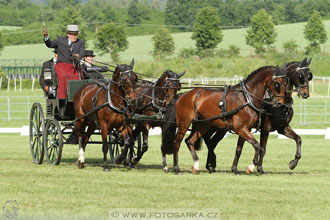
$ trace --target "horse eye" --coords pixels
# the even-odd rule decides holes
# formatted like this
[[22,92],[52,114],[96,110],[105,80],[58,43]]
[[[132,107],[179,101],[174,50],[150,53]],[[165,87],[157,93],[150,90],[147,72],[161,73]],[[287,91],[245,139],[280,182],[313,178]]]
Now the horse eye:
[[299,77],[299,82],[300,84],[304,84],[304,80],[305,82],[304,78],[304,74],[300,74]]
[[308,75],[308,80],[311,81],[313,79],[313,75],[310,71]]
[[280,87],[280,83],[279,82],[275,82],[275,91],[278,93],[280,93],[281,89]]

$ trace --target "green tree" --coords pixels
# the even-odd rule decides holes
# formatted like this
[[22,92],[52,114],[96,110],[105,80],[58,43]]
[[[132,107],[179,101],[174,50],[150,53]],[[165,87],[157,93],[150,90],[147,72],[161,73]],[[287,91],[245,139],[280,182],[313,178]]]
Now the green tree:
[[320,52],[320,44],[324,44],[327,40],[327,35],[324,24],[323,25],[322,19],[319,13],[320,12],[314,11],[305,26],[304,31],[304,37],[310,42],[307,48],[306,49],[306,53],[308,54],[312,52],[316,52],[316,53]]
[[198,51],[202,51],[205,50],[207,54],[208,50],[216,48],[216,47],[222,40],[223,36],[221,30],[220,23],[220,19],[218,15],[217,10],[211,7],[204,7],[198,11],[197,18],[194,29],[193,30],[192,39],[196,41],[196,46]]
[[134,0],[130,2],[128,9],[128,16],[127,23],[131,25],[136,24],[141,24],[141,20],[142,21],[138,6],[138,0]]
[[79,30],[80,34],[79,35],[79,39],[86,40],[87,38],[87,27],[81,15],[81,12],[75,8],[73,6],[69,5],[60,13],[60,35],[66,35],[67,27],[68,24],[75,24],[79,25]]
[[264,9],[260,9],[258,13],[251,18],[251,25],[247,30],[247,35],[245,36],[247,44],[252,47],[256,49],[257,54],[264,52],[264,48],[265,44],[269,48],[271,44],[275,43],[277,34],[271,17],[267,13]]
[[174,39],[173,38],[170,34],[169,30],[165,28],[160,28],[156,33],[152,38],[152,39],[154,43],[154,47],[153,51],[151,51],[152,56],[159,59],[159,60],[165,58],[165,57],[173,54],[175,49]]
[[96,37],[96,42],[95,46],[97,50],[101,52],[101,54],[110,53],[111,58],[114,62],[118,62],[119,60],[119,52],[124,51],[128,48],[128,44],[127,37],[122,26],[119,26],[112,23],[108,23],[101,26],[100,27]]

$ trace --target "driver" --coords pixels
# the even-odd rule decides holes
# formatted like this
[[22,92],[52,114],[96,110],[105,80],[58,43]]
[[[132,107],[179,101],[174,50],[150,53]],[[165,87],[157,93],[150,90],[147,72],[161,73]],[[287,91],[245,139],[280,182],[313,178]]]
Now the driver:
[[55,71],[57,75],[58,83],[58,90],[57,95],[59,99],[65,99],[67,92],[67,80],[75,80],[80,78],[78,71],[74,68],[73,64],[74,58],[79,59],[84,57],[85,49],[85,42],[78,38],[79,33],[79,29],[78,25],[67,25],[67,36],[63,36],[56,39],[52,41],[49,37],[47,29],[43,28],[44,41],[47,47],[52,48],[57,48],[58,56],[57,62],[55,66]]

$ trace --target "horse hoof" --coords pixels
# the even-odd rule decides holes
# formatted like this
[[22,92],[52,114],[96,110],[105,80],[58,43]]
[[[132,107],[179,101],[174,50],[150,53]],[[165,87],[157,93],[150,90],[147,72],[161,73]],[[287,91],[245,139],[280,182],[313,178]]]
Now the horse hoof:
[[130,166],[131,165],[130,162],[129,158],[127,158],[123,161],[123,165],[126,166]]
[[166,173],[170,172],[169,171],[169,168],[167,167],[163,167],[163,171]]
[[289,169],[293,170],[294,168],[295,170],[296,164],[294,160],[293,160],[291,160],[289,164]]
[[105,172],[109,172],[110,171],[109,168],[103,168],[104,173]]
[[78,162],[78,168],[81,169],[85,168],[85,167],[84,163],[83,163],[79,161]]
[[213,173],[216,172],[215,169],[215,167],[210,166],[205,169],[207,169],[209,173]]
[[262,167],[258,167],[257,170],[259,174],[264,174],[264,171]]
[[198,174],[198,171],[195,167],[194,169],[194,165],[192,168],[192,172],[194,175]]
[[136,156],[134,157],[132,157],[131,162],[131,164],[135,166],[136,165],[137,165],[139,161],[138,161]]
[[117,155],[114,160],[115,160],[115,164],[120,165],[122,161],[122,157],[121,159],[120,155]]
[[252,173],[254,170],[255,166],[253,165],[249,165],[247,168],[246,172],[248,175]]

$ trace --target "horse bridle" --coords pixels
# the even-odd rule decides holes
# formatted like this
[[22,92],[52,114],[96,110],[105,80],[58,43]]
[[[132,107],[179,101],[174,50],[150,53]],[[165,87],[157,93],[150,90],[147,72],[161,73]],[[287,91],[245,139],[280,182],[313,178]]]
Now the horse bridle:
[[132,86],[133,79],[132,81],[133,75],[133,71],[134,70],[130,69],[125,71],[120,71],[119,78],[120,85],[122,88],[124,92],[125,101],[126,101],[129,106],[131,104],[133,100],[130,96],[130,93],[134,93],[136,92],[134,88],[133,91],[126,91],[125,86],[125,82],[123,80],[122,75],[127,74],[129,79],[129,81],[128,83],[131,88]]
[[[298,86],[297,91],[300,96],[301,94],[301,88],[305,88],[308,86],[305,86],[305,78],[306,74],[305,70],[310,68],[308,67],[310,66],[306,66],[304,67],[297,67],[295,71],[295,73],[296,73],[300,74],[298,76]],[[314,75],[310,72],[309,71],[310,75],[311,76],[307,76],[308,81],[312,80],[313,76]]]
[[[272,80],[271,80],[266,88],[266,92],[268,93],[271,99],[271,104],[274,108],[275,107],[279,106],[278,99],[276,98],[281,98],[285,99],[285,95],[283,96],[278,95],[276,94],[280,92],[277,92],[278,87],[280,90],[281,86],[281,84],[282,83],[274,81],[278,78],[285,78],[285,82],[284,84],[285,86],[288,82],[288,81],[285,74],[284,75],[280,75],[278,76],[274,75],[274,71],[273,73]],[[271,93],[269,88],[273,82],[273,89]],[[263,102],[266,102],[264,99]]]
[[173,84],[175,85],[174,87],[170,87],[168,82],[179,81],[179,79],[173,78],[166,78],[164,87],[163,92],[164,93],[163,96],[164,96],[163,100],[159,100],[162,104],[161,106],[157,105],[155,99],[155,86],[153,87],[152,92],[152,104],[155,108],[160,110],[161,111],[165,112],[166,111],[166,107],[163,106],[166,105],[166,99],[169,97],[173,98],[176,95],[168,95],[167,93],[168,89],[176,88],[176,86],[177,82]]

